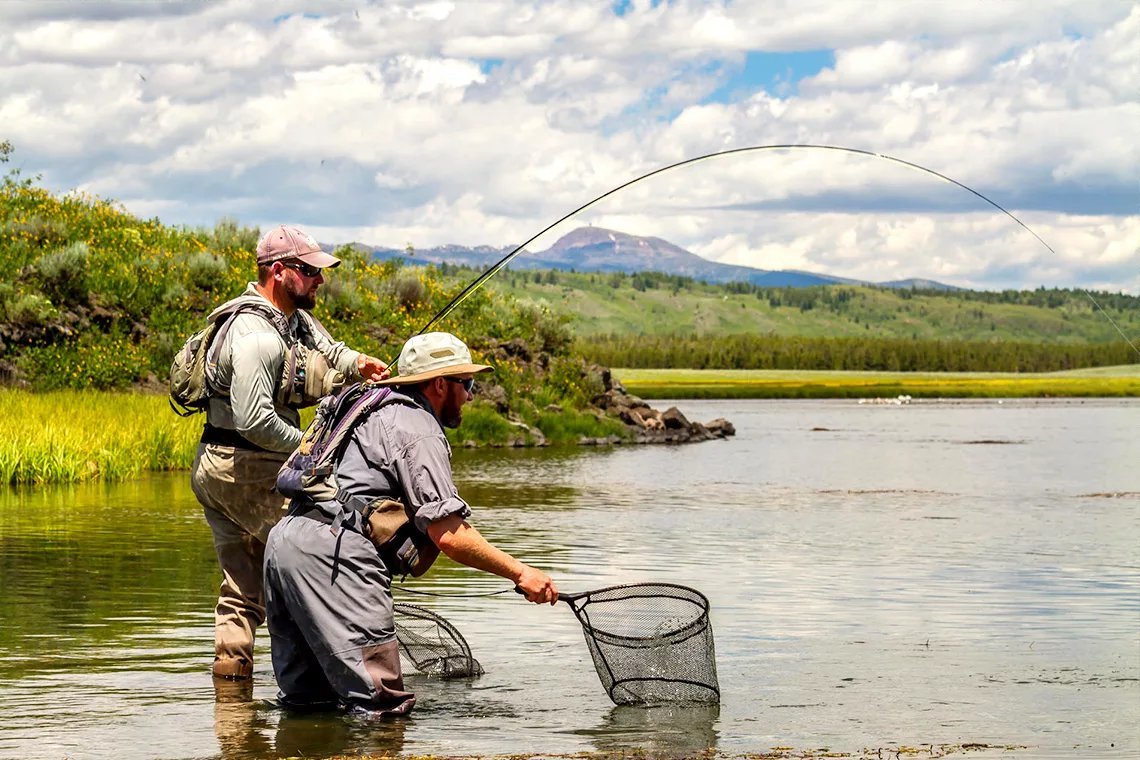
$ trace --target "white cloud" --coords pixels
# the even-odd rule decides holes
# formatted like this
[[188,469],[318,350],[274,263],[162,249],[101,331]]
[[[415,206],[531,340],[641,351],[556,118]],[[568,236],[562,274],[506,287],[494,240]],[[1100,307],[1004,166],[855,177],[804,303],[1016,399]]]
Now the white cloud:
[[[587,218],[633,233],[658,235],[712,258],[770,268],[791,267],[873,279],[923,275],[981,287],[1078,285],[1140,291],[1140,151],[1134,137],[1140,130],[1140,7],[1110,1],[894,4],[792,0],[770,3],[638,2],[620,19],[604,3],[422,2],[407,0],[351,5],[334,2],[39,3],[10,0],[0,7],[0,136],[16,144],[15,161],[59,191],[79,186],[120,200],[139,214],[157,214],[170,223],[208,224],[226,214],[250,223],[301,222],[320,231],[322,239],[425,246],[447,242],[502,245],[523,240],[579,204],[648,170],[712,151],[775,143],[829,143],[895,155],[952,176],[1013,209],[1058,250],[1053,257],[1014,223],[963,191],[884,161],[823,152],[771,152],[709,162],[641,183],[600,204]],[[834,49],[834,65],[768,95],[762,82],[740,82],[726,103],[706,100],[750,51],[771,53]],[[721,206],[765,204],[760,211],[714,211]]]

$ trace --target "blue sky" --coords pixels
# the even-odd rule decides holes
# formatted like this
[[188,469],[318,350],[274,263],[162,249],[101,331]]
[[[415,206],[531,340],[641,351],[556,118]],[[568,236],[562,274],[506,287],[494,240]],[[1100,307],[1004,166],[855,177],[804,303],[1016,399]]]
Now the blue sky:
[[1111,0],[888,3],[816,0],[749,2],[544,2],[416,0],[361,2],[266,0],[50,3],[10,0],[0,4],[0,137],[15,144],[15,163],[59,192],[77,189],[117,199],[133,212],[175,224],[210,225],[226,215],[251,225],[300,223],[326,241],[422,247],[447,243],[507,245],[527,238],[573,208],[636,176],[689,157],[746,146],[797,143],[840,145],[894,156],[948,175],[1010,209],[1056,250],[1049,252],[1017,225],[963,190],[885,160],[816,151],[776,151],[702,163],[664,174],[625,190],[536,242],[538,248],[585,222],[666,239],[710,259],[767,269],[791,268],[873,280],[925,277],[978,288],[1073,286],[1140,292],[1140,30],[1140,6]]
[[732,63],[722,65],[726,80],[703,101],[729,103],[758,91],[764,91],[771,95],[780,97],[796,94],[799,80],[819,74],[823,69],[834,66],[834,50],[817,50],[782,52],[746,51],[742,64]]

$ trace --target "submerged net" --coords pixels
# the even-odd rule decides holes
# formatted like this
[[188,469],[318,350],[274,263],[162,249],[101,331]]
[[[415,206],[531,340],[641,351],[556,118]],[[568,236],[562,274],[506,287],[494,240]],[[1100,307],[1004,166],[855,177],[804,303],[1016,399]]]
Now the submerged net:
[[443,617],[429,610],[409,604],[394,603],[396,635],[401,653],[419,672],[444,678],[455,678],[479,676],[484,673],[482,666],[472,655],[468,644],[455,627]]
[[583,625],[585,637],[599,677],[614,704],[650,704],[666,702],[693,702],[718,703],[720,694],[716,671],[713,635],[709,618],[709,601],[699,591],[682,586],[660,582],[611,587],[576,595],[567,595],[566,599]]

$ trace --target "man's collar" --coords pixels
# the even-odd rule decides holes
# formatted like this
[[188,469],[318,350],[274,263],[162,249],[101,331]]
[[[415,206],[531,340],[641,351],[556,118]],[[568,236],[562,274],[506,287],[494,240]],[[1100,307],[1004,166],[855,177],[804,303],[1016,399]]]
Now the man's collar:
[[423,394],[419,385],[413,385],[409,386],[397,386],[392,389],[394,393],[405,397],[415,406],[419,407],[430,413],[443,431],[444,427],[438,415],[432,405]]

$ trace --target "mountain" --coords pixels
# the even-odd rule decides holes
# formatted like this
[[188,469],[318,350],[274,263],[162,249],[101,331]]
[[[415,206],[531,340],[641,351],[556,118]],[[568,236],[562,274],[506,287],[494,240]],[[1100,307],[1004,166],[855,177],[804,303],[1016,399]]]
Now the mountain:
[[[768,270],[716,262],[703,258],[661,238],[632,235],[599,227],[582,227],[569,232],[544,251],[524,251],[511,262],[510,267],[516,269],[555,269],[585,272],[632,272],[655,271],[715,283],[738,281],[768,287],[803,287],[834,284],[874,284],[894,288],[922,288],[952,290],[956,288],[932,280],[916,278],[875,283],[797,270]],[[491,246],[468,247],[450,244],[411,252],[390,248],[371,248],[373,255],[382,258],[404,258],[412,262],[448,263],[481,268],[493,264],[512,250],[512,246],[498,248]]]

